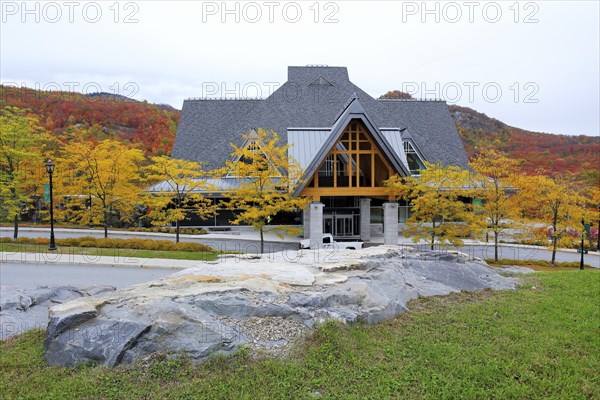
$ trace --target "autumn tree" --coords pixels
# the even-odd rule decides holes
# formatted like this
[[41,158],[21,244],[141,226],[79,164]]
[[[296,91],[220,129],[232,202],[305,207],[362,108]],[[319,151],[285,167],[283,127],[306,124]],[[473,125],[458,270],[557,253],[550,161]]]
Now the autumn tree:
[[206,181],[208,174],[202,168],[201,164],[185,160],[173,159],[167,156],[158,156],[151,159],[152,163],[144,168],[144,172],[149,182],[161,182],[161,188],[152,191],[145,196],[145,201],[151,210],[148,215],[151,219],[151,223],[158,226],[168,224],[175,223],[176,239],[177,244],[180,239],[180,222],[188,218],[190,214],[194,214],[203,220],[215,214],[216,208],[211,199],[205,197],[201,192],[212,188]]
[[288,158],[288,145],[279,145],[279,135],[273,131],[259,129],[243,136],[245,143],[241,146],[232,145],[233,150],[231,159],[226,162],[226,166],[220,173],[236,177],[239,186],[228,193],[228,200],[223,203],[226,208],[239,211],[231,222],[235,224],[251,224],[254,229],[260,232],[261,252],[264,253],[264,237],[265,227],[276,214],[283,212],[291,212],[303,209],[310,200],[303,198],[294,197],[293,192],[302,175],[301,168],[297,162]]
[[519,204],[518,197],[514,195],[514,182],[518,175],[519,162],[509,157],[505,154],[492,149],[487,149],[480,152],[471,160],[470,165],[476,173],[473,182],[475,186],[474,195],[480,202],[475,203],[474,208],[475,214],[483,217],[488,229],[494,233],[494,259],[498,262],[498,243],[500,234],[507,229],[519,227]]
[[[583,202],[582,206],[583,218],[587,224],[588,222],[591,228],[596,227],[595,241],[596,240],[595,246],[597,250],[600,250],[600,187],[591,187],[584,184],[580,184],[578,190],[581,195],[581,198]],[[591,246],[591,240],[594,239],[593,229],[589,232],[592,233],[589,238]]]
[[433,251],[435,243],[459,246],[463,244],[460,238],[469,230],[479,228],[471,210],[471,205],[461,200],[470,195],[471,181],[471,174],[467,171],[454,166],[442,166],[438,164],[425,163],[427,169],[421,170],[420,178],[410,177],[402,178],[396,175],[389,179],[386,183],[389,193],[393,194],[396,198],[406,200],[412,207],[412,213],[407,222],[407,228],[404,232],[406,236],[413,236],[413,241],[417,242],[424,239]]
[[60,214],[65,218],[81,223],[101,224],[104,228],[104,237],[108,237],[108,229],[112,215],[117,214],[121,220],[130,220],[140,194],[141,181],[140,172],[140,166],[144,160],[144,156],[141,150],[129,147],[122,143],[112,139],[106,139],[96,144],[89,141],[70,141],[63,150],[62,154],[69,155],[65,158],[58,160],[56,169],[61,171],[57,184],[57,188],[62,197],[64,209]]
[[[597,221],[596,228],[596,250],[600,252],[600,189],[597,187],[595,187],[590,197],[589,208],[590,209],[596,208],[595,213],[596,216],[595,219]],[[592,218],[589,219],[592,220]]]
[[389,91],[379,97],[379,99],[388,100],[393,99],[408,100],[413,99],[412,95],[406,92],[401,91],[397,90],[392,90],[394,91]]
[[26,115],[25,111],[14,107],[7,107],[0,111],[0,211],[5,218],[12,219],[14,225],[13,238],[18,238],[18,225],[21,213],[30,202],[31,188],[36,179],[41,177],[41,169],[43,158],[39,151],[39,141],[43,131],[35,118]]
[[[557,247],[572,245],[573,239],[569,233],[578,231],[583,211],[581,205],[586,202],[577,192],[570,181],[559,175],[550,177],[542,176],[529,176],[519,180],[520,197],[528,217],[534,221],[540,221],[550,226],[551,236],[550,247],[552,251],[551,264],[555,264]],[[545,229],[543,231],[534,229],[534,236],[545,241],[547,233]]]

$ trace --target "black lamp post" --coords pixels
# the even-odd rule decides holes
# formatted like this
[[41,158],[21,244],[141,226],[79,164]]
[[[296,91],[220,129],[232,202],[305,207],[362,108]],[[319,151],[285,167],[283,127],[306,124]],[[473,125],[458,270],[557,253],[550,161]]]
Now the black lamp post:
[[581,221],[582,225],[581,242],[581,256],[579,269],[582,270],[584,269],[584,246],[585,228],[585,224],[584,219],[583,217]]
[[51,226],[50,239],[49,251],[56,251],[57,249],[55,243],[54,230],[53,207],[53,183],[52,178],[54,170],[54,164],[49,158],[45,165],[47,171],[49,175],[50,203],[50,222]]

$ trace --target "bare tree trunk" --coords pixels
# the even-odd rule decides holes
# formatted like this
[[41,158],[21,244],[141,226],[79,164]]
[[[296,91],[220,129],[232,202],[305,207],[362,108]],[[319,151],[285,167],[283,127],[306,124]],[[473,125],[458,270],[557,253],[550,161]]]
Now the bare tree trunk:
[[109,217],[107,212],[105,210],[104,215],[104,238],[108,238],[108,219]]
[[495,260],[497,263],[499,259],[498,256],[498,232],[494,231],[494,244],[495,250],[494,248]]
[[553,226],[552,224],[553,231],[552,240],[553,248],[552,252],[551,265],[555,266],[556,253],[557,243],[557,236],[556,238],[557,230],[558,210],[554,210],[553,221]]
[[261,255],[264,254],[264,237],[263,228],[261,225],[260,230],[260,247]]
[[180,228],[179,221],[176,221],[176,243],[179,243],[180,239]]
[[15,239],[15,241],[18,237],[18,214],[15,214],[14,219],[14,224],[13,239]]

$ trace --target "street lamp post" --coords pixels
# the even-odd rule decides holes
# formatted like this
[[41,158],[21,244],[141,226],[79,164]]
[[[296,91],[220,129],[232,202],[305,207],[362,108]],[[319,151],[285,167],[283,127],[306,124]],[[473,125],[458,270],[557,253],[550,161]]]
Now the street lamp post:
[[47,171],[49,175],[50,207],[50,229],[51,227],[50,236],[50,240],[49,251],[56,251],[57,249],[55,244],[54,229],[53,206],[53,183],[52,179],[54,170],[54,164],[49,158],[45,165]]
[[582,270],[584,269],[584,247],[585,227],[585,223],[584,218],[582,218],[581,223],[582,223],[581,242],[581,256],[579,269]]

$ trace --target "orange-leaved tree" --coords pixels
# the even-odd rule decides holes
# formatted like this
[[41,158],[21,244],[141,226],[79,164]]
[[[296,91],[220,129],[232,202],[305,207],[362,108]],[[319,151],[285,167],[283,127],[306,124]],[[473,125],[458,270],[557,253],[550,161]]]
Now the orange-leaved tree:
[[550,233],[550,247],[552,251],[551,264],[555,264],[557,248],[563,246],[573,246],[576,241],[575,237],[579,229],[584,210],[582,206],[586,202],[575,188],[574,183],[559,174],[551,177],[537,175],[522,177],[518,182],[520,194],[518,194],[526,215],[531,221],[530,227],[534,227],[534,222],[541,222],[550,228],[548,229],[533,229],[534,237],[545,242]]

